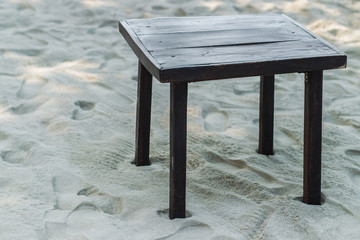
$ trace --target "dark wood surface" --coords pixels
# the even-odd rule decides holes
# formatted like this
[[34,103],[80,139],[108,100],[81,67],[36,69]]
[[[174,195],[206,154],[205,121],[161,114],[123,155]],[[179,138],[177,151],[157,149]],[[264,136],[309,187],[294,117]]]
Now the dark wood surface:
[[322,71],[311,72],[305,73],[305,94],[304,117],[304,168],[303,201],[308,204],[319,205],[321,204],[321,156],[322,134],[322,97],[323,75]]
[[135,160],[135,164],[138,166],[149,165],[149,147],[150,133],[151,111],[152,87],[152,76],[143,65],[139,60],[138,71],[138,76],[137,99],[137,104],[136,127],[136,141]]
[[186,175],[186,147],[187,125],[187,103],[188,83],[182,82],[178,83],[170,83],[170,191],[169,214],[169,219],[180,218],[185,218]]
[[120,21],[119,26],[120,31],[123,35],[140,60],[153,75],[162,82],[197,81],[249,76],[268,75],[295,72],[315,71],[336,68],[346,67],[346,55],[328,43],[283,14],[265,14],[263,15],[251,15],[169,18],[164,18],[129,20]]
[[259,111],[259,144],[258,153],[266,155],[273,155],[273,136],[274,114],[274,75],[270,75],[268,76],[261,76],[260,83],[260,101],[259,106],[260,104]]
[[[272,27],[270,26],[276,27],[289,26],[289,21],[286,19],[279,19],[278,14],[242,14],[244,15],[228,16],[194,17],[166,18],[159,18],[145,19],[145,21],[133,20],[127,20],[134,30],[139,35],[168,33],[185,32],[208,31],[242,29],[252,29],[267,26]],[[263,21],[266,16],[266,22]]]

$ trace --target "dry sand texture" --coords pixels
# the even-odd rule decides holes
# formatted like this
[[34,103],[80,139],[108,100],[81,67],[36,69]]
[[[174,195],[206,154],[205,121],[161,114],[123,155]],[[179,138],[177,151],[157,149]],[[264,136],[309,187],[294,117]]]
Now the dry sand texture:
[[[0,0],[0,239],[77,239],[209,239],[213,240],[252,239],[360,239],[360,29],[360,0],[297,0],[293,1],[227,0],[42,0]],[[267,157],[257,154],[259,80],[252,78],[237,79],[196,83],[189,85],[188,126],[188,169],[187,208],[191,217],[170,221],[167,217],[168,200],[169,108],[168,103],[169,85],[154,81],[151,141],[151,166],[138,168],[130,164],[134,157],[134,142],[137,68],[137,59],[117,30],[117,19],[170,16],[225,15],[264,12],[285,13],[348,53],[348,69],[325,71],[324,96],[323,152],[323,192],[326,202],[321,206],[308,206],[301,203],[302,181],[303,76],[299,74],[281,75],[276,77],[275,124],[275,155]]]

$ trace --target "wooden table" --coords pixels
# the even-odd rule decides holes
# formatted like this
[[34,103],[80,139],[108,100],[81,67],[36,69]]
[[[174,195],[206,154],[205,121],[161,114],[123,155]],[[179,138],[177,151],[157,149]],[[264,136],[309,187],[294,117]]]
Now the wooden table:
[[304,157],[303,201],[308,204],[321,204],[321,146],[322,124],[322,92],[323,70],[346,67],[347,58],[345,54],[283,14],[268,14],[266,15],[250,15],[146,19],[134,20],[123,20],[119,22],[119,30],[139,59],[138,80],[138,94],[136,128],[136,145],[135,162],[137,166],[149,165],[149,143],[152,85],[152,75],[163,83],[170,83],[170,201],[169,218],[185,218],[186,158],[187,98],[189,82],[253,76],[260,76],[259,153],[268,155],[273,153],[274,74],[305,72]]

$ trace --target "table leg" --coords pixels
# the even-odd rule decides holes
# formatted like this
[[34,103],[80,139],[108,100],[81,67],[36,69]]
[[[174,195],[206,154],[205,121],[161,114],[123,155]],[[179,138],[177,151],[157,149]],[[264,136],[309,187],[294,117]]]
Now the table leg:
[[268,76],[261,76],[260,83],[260,93],[259,128],[259,142],[258,153],[266,155],[273,155],[273,139],[274,105],[274,75],[270,75]]
[[137,104],[136,127],[136,143],[135,162],[136,166],[150,165],[149,156],[149,148],[150,132],[151,110],[152,84],[152,76],[139,60],[138,67],[138,75],[137,98]]
[[305,94],[304,138],[304,187],[303,200],[305,204],[320,205],[321,203],[321,153],[322,131],[322,95],[323,75],[323,71],[313,71],[305,73]]
[[179,218],[185,218],[185,204],[186,182],[186,148],[187,114],[187,97],[188,85],[185,81],[180,83],[170,83],[170,198],[169,217],[170,219]]

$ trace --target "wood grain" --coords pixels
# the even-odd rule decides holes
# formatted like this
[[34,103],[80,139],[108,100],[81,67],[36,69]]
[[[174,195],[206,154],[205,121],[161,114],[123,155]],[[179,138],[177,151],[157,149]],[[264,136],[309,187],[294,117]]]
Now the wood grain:
[[345,54],[283,14],[255,15],[167,18],[124,20],[119,23],[119,29],[144,66],[161,82],[188,82],[229,78],[262,75],[271,75],[294,72],[314,71],[346,67],[347,58]]
[[240,45],[249,45],[265,43],[294,41],[315,39],[313,37],[300,29],[291,27],[264,27],[262,28],[227,30],[222,30],[201,32],[197,31],[196,32],[174,33],[147,35],[139,36],[139,38],[146,47],[148,51],[153,52],[158,50],[175,49],[179,48],[181,49],[201,47],[210,47]]
[[159,51],[152,53],[162,67],[166,69],[170,68],[189,67],[205,65],[218,65],[233,64],[235,63],[240,65],[243,63],[267,61],[272,61],[310,57],[331,56],[337,53],[334,50],[329,48],[322,42],[318,40],[309,40],[301,42],[295,41],[261,43],[261,48],[256,44],[238,45],[222,47],[205,47],[181,49],[170,49]]
[[251,29],[265,27],[284,27],[293,25],[288,19],[279,18],[278,14],[261,14],[253,15],[247,14],[249,15],[223,16],[199,17],[162,18],[142,19],[126,20],[132,27],[138,36],[152,34],[174,33],[189,32],[211,31],[239,29]]

